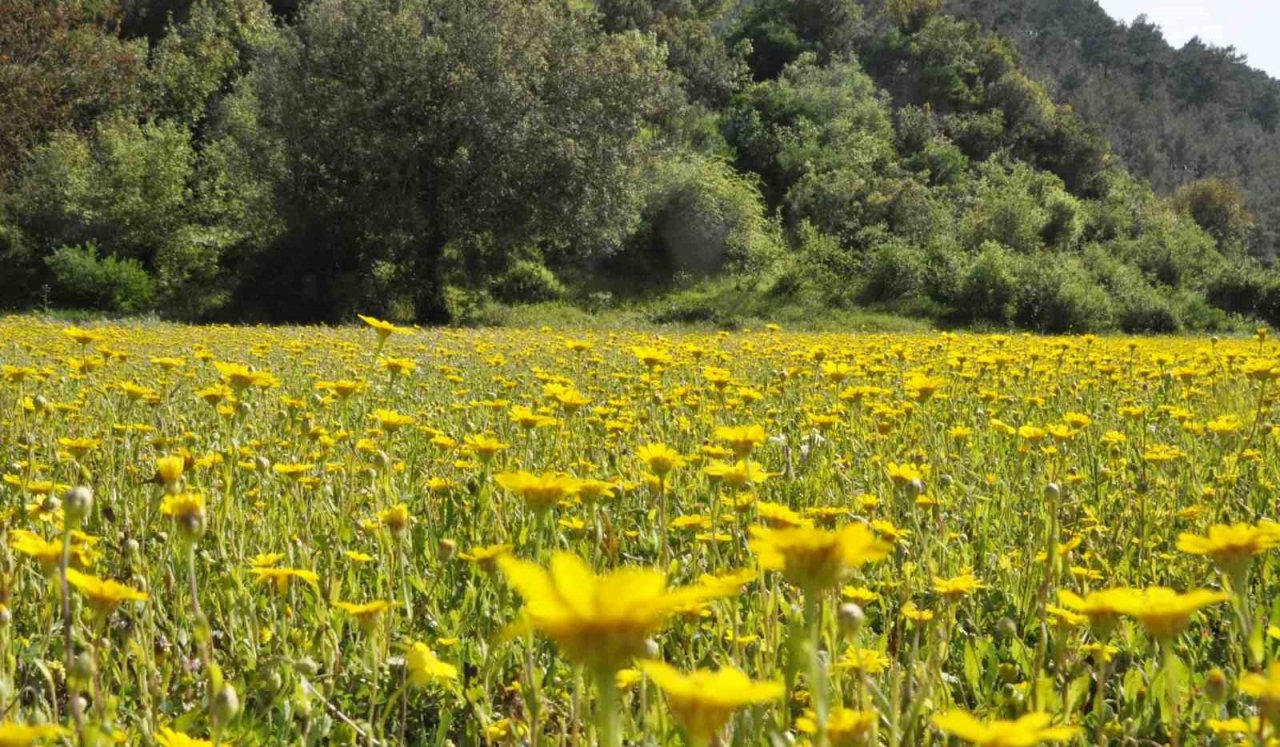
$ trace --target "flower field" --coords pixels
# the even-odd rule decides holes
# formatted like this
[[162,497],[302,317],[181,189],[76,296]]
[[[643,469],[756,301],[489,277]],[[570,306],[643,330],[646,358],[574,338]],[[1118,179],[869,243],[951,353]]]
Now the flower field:
[[1275,744],[1280,714],[1280,604],[1276,594],[1279,350],[1262,329],[1253,339],[1054,338],[933,333],[913,336],[810,335],[769,328],[722,333],[416,330],[371,319],[349,329],[190,327],[155,324],[77,327],[25,317],[0,318],[0,496],[6,535],[0,545],[0,744],[848,745]]

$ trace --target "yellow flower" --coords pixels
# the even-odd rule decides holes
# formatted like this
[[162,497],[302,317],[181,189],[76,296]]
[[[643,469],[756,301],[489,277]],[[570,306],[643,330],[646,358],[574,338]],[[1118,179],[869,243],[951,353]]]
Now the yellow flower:
[[420,642],[413,642],[405,653],[405,661],[410,683],[417,687],[421,687],[436,681],[451,681],[457,679],[457,667],[440,660],[435,653],[427,644]]
[[810,523],[799,514],[789,507],[784,505],[765,501],[756,503],[757,517],[762,523],[771,528],[781,528],[805,526]]
[[1089,623],[1089,617],[1081,613],[1053,605],[1045,605],[1046,612],[1055,622],[1058,627],[1067,628],[1082,625]]
[[900,487],[922,479],[922,473],[918,468],[910,464],[898,464],[894,462],[889,462],[886,466],[886,470],[889,478],[894,485]]
[[459,558],[474,563],[483,570],[492,571],[496,569],[497,559],[512,552],[513,546],[509,544],[495,544],[495,545],[476,547],[469,552],[460,553]]
[[335,607],[355,617],[361,628],[368,630],[376,623],[380,615],[392,606],[390,602],[383,600],[375,600],[364,603],[356,603],[337,601],[333,603]]
[[640,447],[637,451],[638,458],[645,463],[654,474],[662,477],[685,465],[685,460],[683,456],[674,450],[662,444],[648,444]]
[[550,637],[567,657],[593,669],[615,672],[644,650],[645,640],[659,629],[674,613],[695,603],[731,593],[721,584],[668,589],[665,575],[659,571],[636,568],[623,568],[598,577],[579,557],[559,551],[552,557],[549,570],[504,553],[496,560],[508,582],[526,602],[522,615],[534,629]]
[[694,744],[710,744],[729,721],[734,711],[747,706],[766,703],[779,699],[785,690],[781,682],[754,682],[744,673],[732,667],[726,667],[715,671],[699,670],[685,675],[666,663],[651,661],[641,662],[640,668],[663,691],[672,714]]
[[517,472],[496,474],[494,479],[500,486],[520,497],[529,509],[539,513],[547,511],[566,499],[576,494],[578,481],[570,475],[560,472],[537,475],[522,470]]
[[908,601],[903,606],[901,612],[902,617],[916,623],[926,623],[932,621],[936,615],[931,610],[919,608],[914,601]]
[[948,579],[935,576],[933,582],[933,588],[934,592],[949,600],[954,601],[970,594],[975,591],[984,587],[973,574],[967,573]]
[[633,352],[638,360],[647,367],[652,368],[669,365],[672,361],[672,357],[670,353],[664,350],[650,346],[638,346],[633,348]]
[[148,597],[147,593],[129,587],[112,580],[105,580],[81,572],[73,568],[67,568],[66,573],[67,582],[83,594],[91,607],[100,614],[108,615],[126,601],[146,601]]
[[[827,742],[831,747],[870,747],[876,744],[875,734],[879,718],[878,714],[873,710],[863,711],[842,707],[835,707],[828,716],[825,726]],[[813,711],[806,711],[805,715],[796,720],[797,729],[806,734],[817,734],[819,730],[816,715]]]
[[252,386],[261,387],[272,387],[279,383],[273,375],[264,371],[256,371],[243,364],[220,362],[213,364],[226,385],[239,392]]
[[185,460],[183,456],[172,455],[159,458],[157,462],[157,477],[167,490],[176,490],[179,482],[182,478],[185,467]]
[[380,428],[388,433],[392,433],[403,427],[414,424],[416,420],[414,417],[402,414],[393,410],[383,409],[375,409],[372,417],[377,420]]
[[749,485],[759,485],[777,474],[768,472],[760,463],[748,460],[740,460],[733,464],[719,462],[711,464],[704,468],[704,473],[710,477],[718,480],[731,488],[742,489]]
[[206,527],[207,518],[205,498],[202,493],[185,492],[165,496],[161,506],[161,514],[173,518],[179,530],[185,538],[194,540],[203,535]]
[[1161,639],[1170,639],[1182,634],[1189,625],[1191,617],[1200,609],[1230,599],[1230,594],[1200,589],[1181,594],[1172,589],[1161,587],[1149,587],[1142,590],[1128,590],[1128,598],[1124,604],[1122,611],[1138,620],[1151,635]]
[[191,737],[187,735],[167,727],[163,727],[152,736],[160,747],[212,747],[211,741]]
[[378,516],[379,522],[391,532],[393,536],[400,536],[408,526],[411,520],[411,515],[406,504],[401,503],[379,511]]
[[60,726],[48,724],[38,725],[28,725],[11,722],[0,723],[0,747],[26,747],[40,743],[46,740],[69,736],[68,730]]
[[728,443],[738,459],[744,459],[757,446],[765,441],[766,435],[763,427],[756,425],[748,425],[746,426],[726,426],[718,427],[715,432],[716,440]]
[[21,529],[9,530],[8,537],[9,546],[15,551],[39,561],[46,572],[51,572],[60,568],[63,548],[61,543],[46,540],[33,532]]
[[63,334],[82,346],[86,346],[94,342],[102,340],[103,336],[97,332],[73,326],[62,330]]
[[1209,556],[1225,573],[1237,575],[1247,569],[1253,557],[1280,544],[1280,535],[1275,524],[1267,522],[1257,526],[1241,523],[1233,525],[1214,525],[1209,528],[1208,535],[1204,537],[1187,533],[1178,535],[1177,547],[1180,551],[1192,554]]
[[257,582],[264,585],[273,584],[276,591],[283,594],[288,588],[294,579],[303,581],[314,586],[318,585],[319,576],[315,572],[301,569],[285,568],[255,567],[250,569],[257,577]]
[[787,580],[806,591],[818,591],[835,586],[855,568],[865,563],[883,558],[891,551],[891,546],[877,538],[873,532],[862,524],[850,524],[837,531],[805,527],[774,529],[752,526],[750,547],[757,555],[761,569],[781,571]]
[[999,720],[983,723],[967,713],[953,710],[935,715],[932,720],[934,726],[969,743],[986,747],[1032,747],[1043,742],[1062,742],[1071,740],[1082,731],[1078,726],[1050,726],[1052,717],[1045,713],[1031,713],[1012,721]]
[[1088,619],[1094,634],[1104,640],[1114,628],[1119,616],[1128,608],[1131,590],[1124,588],[1115,588],[1106,590],[1090,592],[1083,598],[1068,590],[1059,590],[1058,597],[1063,607],[1085,615]]
[[265,553],[254,556],[250,561],[251,566],[256,567],[271,567],[276,565],[286,556],[282,553]]
[[101,440],[93,438],[72,438],[62,437],[58,439],[59,445],[78,459],[82,458],[86,453],[98,448],[101,444]]
[[940,377],[934,377],[917,373],[909,376],[904,383],[904,388],[911,398],[922,402],[927,401],[939,390],[945,385],[945,380]]
[[509,445],[487,435],[464,436],[464,448],[486,462],[490,461],[499,451],[507,449]]
[[394,333],[407,333],[413,331],[406,328],[401,328],[390,322],[378,319],[371,316],[357,315],[360,320],[373,329],[374,329],[381,341]]
[[1273,720],[1280,715],[1280,662],[1273,662],[1264,673],[1249,673],[1240,678],[1238,685],[1240,692],[1256,699],[1259,705],[1259,709],[1263,716],[1269,720]]
[[615,497],[616,484],[606,481],[588,478],[577,481],[576,494],[579,500],[585,504],[597,503]]
[[892,664],[891,660],[881,652],[875,649],[857,648],[850,646],[836,664],[838,668],[852,671],[871,676],[877,675],[885,671]]
[[299,481],[309,473],[315,469],[316,464],[304,463],[300,464],[278,463],[273,466],[273,471],[291,481],[295,482]]
[[841,594],[843,598],[860,605],[865,605],[880,598],[878,593],[870,589],[864,587],[846,586],[841,589]]
[[406,375],[411,374],[417,369],[417,361],[407,358],[395,358],[389,357],[379,360],[380,365],[394,375]]

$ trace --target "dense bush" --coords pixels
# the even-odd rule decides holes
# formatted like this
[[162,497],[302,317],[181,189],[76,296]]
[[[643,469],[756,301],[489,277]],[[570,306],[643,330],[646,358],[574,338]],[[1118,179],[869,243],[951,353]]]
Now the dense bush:
[[156,288],[152,277],[137,260],[112,257],[101,257],[95,244],[80,246],[61,246],[44,259],[53,277],[53,301],[62,305],[114,312],[134,313],[150,309],[155,302]]
[[528,303],[552,301],[563,297],[565,290],[563,285],[551,270],[541,263],[529,260],[518,260],[492,284],[492,293],[495,298],[506,303]]
[[1020,260],[1005,247],[989,240],[981,246],[978,253],[961,277],[955,296],[952,300],[956,315],[963,320],[1007,324],[1013,320],[1020,292],[1019,277]]

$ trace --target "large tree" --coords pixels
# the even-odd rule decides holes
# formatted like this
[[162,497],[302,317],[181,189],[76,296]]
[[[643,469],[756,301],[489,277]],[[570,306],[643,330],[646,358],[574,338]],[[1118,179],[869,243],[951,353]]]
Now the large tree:
[[442,317],[445,273],[462,273],[529,248],[545,254],[604,253],[620,243],[638,216],[635,172],[647,147],[646,122],[666,104],[672,88],[660,51],[649,37],[634,33],[608,34],[598,27],[596,14],[549,0],[319,0],[306,6],[298,23],[266,50],[253,83],[262,135],[273,143],[276,155],[268,160],[277,206],[287,226],[284,237],[246,271],[254,297],[270,299],[269,315],[308,318],[341,317],[354,309],[396,306],[427,319]]

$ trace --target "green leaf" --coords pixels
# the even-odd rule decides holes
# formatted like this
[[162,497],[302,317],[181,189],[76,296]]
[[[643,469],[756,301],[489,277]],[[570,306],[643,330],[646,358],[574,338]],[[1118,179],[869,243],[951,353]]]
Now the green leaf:
[[1251,658],[1251,662],[1255,667],[1260,665],[1264,658],[1265,652],[1265,624],[1258,624],[1256,620],[1248,641],[1248,650]]
[[1083,702],[1089,691],[1093,681],[1089,673],[1085,673],[1077,677],[1071,681],[1068,687],[1067,698],[1067,712],[1074,712],[1078,704]]
[[966,681],[970,688],[976,696],[980,693],[981,675],[982,671],[981,662],[973,646],[971,641],[966,641],[963,650],[963,671]]

